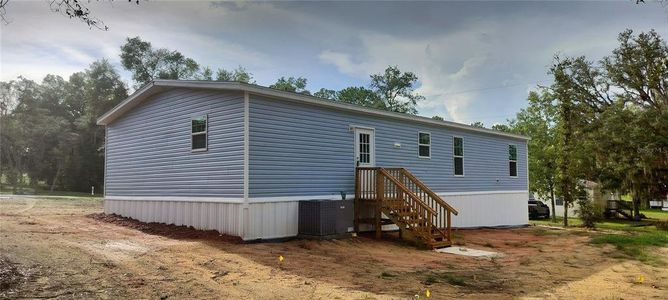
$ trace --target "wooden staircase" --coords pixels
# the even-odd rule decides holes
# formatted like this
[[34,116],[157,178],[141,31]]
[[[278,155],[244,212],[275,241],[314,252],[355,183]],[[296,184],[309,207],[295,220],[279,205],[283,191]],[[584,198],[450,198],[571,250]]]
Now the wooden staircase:
[[452,246],[451,223],[452,214],[457,215],[458,211],[448,204],[411,173],[407,169],[400,168],[357,167],[356,171],[355,200],[355,231],[359,231],[361,224],[372,224],[376,232],[376,238],[380,238],[382,233],[381,225],[396,224],[399,228],[401,237],[409,236],[431,249]]

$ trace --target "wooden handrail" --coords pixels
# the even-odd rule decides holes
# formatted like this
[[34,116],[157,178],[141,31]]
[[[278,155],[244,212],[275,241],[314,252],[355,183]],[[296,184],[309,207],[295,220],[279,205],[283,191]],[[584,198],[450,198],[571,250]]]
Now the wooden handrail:
[[443,200],[443,199],[430,189],[416,177],[410,172],[404,168],[400,168],[401,172],[406,176],[407,176],[431,197],[441,205],[445,207],[455,215],[458,215],[458,211],[450,205]]
[[395,178],[389,174],[387,172],[385,169],[380,168],[378,172],[384,176],[384,177],[388,179],[398,187],[405,193],[409,195],[412,199],[420,205],[420,206],[433,214],[437,214],[435,210],[425,203],[416,195],[402,183],[400,182]]
[[[433,224],[434,220],[433,218],[438,216],[438,212],[423,201],[412,191],[401,182],[393,176],[389,174],[387,170],[382,168],[378,168],[378,173],[382,176],[386,178],[396,185],[401,191],[407,195],[416,203],[423,209],[427,211],[428,213],[426,217],[427,221],[427,229],[428,239],[432,239],[431,235],[432,231],[438,232],[441,236],[450,240],[450,233],[449,229],[447,234],[440,228],[439,228]],[[448,218],[450,212],[448,210]]]
[[373,207],[374,217],[367,220],[373,220],[377,238],[381,238],[381,214],[385,214],[390,220],[404,229],[409,230],[432,247],[437,247],[451,245],[451,219],[453,214],[457,215],[458,211],[448,204],[405,168],[357,167],[355,173],[355,230],[359,232],[359,225],[361,221],[366,219],[362,218],[360,209],[364,206]]

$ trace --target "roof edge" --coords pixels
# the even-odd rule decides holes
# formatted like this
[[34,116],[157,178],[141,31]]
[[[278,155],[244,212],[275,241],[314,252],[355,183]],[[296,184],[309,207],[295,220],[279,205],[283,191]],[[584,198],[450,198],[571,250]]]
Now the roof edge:
[[253,84],[237,82],[224,82],[181,80],[154,80],[136,91],[126,99],[97,119],[97,125],[108,125],[127,111],[138,104],[144,99],[151,95],[155,94],[157,89],[170,88],[193,88],[223,90],[237,90],[270,97],[303,102],[315,105],[335,108],[343,110],[416,122],[459,129],[469,131],[524,140],[531,140],[527,136],[504,132],[491,129],[475,127],[457,122],[436,120],[426,117],[382,110],[329,100],[309,95],[305,95],[297,93],[278,90]]

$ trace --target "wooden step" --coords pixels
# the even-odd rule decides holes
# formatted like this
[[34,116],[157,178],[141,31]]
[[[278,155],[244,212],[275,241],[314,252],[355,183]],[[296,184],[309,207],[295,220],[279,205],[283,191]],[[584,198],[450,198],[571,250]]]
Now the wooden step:
[[446,240],[442,241],[432,241],[430,244],[431,247],[435,249],[441,248],[448,247],[452,246],[452,243],[449,241]]
[[400,217],[419,217],[419,215],[417,212],[411,211],[406,211],[396,212],[397,211],[393,212],[390,214]]
[[432,234],[431,236],[433,239],[437,241],[444,240],[446,239],[446,237],[440,234]]

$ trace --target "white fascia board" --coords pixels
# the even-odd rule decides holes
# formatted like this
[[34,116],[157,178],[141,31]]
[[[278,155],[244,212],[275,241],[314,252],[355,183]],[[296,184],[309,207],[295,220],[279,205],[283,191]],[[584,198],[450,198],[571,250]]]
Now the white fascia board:
[[312,96],[277,90],[252,84],[236,82],[194,81],[188,80],[156,80],[140,89],[118,105],[98,119],[98,125],[105,125],[109,123],[126,111],[135,106],[145,98],[156,93],[155,87],[178,88],[193,88],[219,90],[237,90],[278,99],[308,103],[314,105],[328,107],[348,111],[409,121],[464,130],[474,132],[497,136],[502,136],[522,140],[529,140],[529,137],[461,124],[456,122],[435,120],[430,118],[363,107],[355,105],[327,100]]

